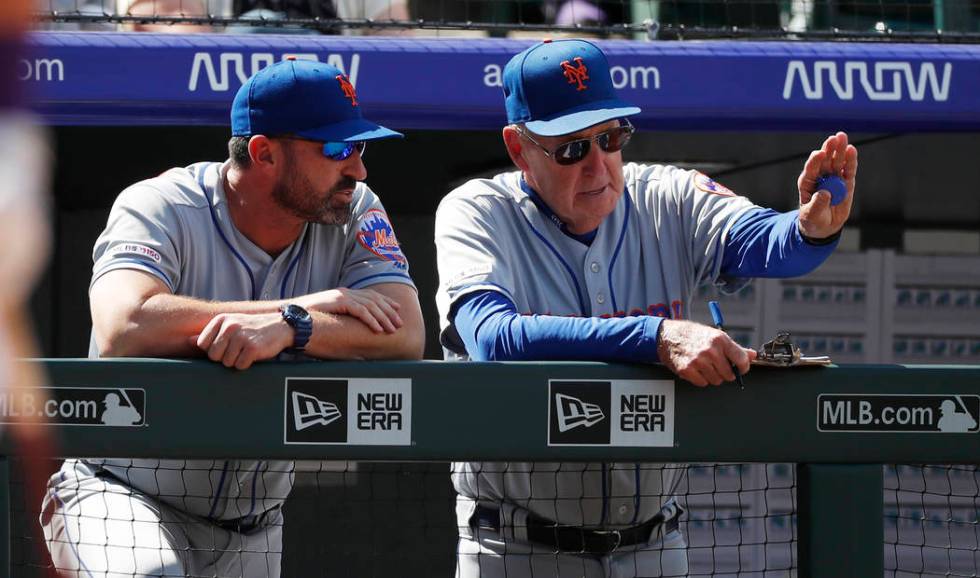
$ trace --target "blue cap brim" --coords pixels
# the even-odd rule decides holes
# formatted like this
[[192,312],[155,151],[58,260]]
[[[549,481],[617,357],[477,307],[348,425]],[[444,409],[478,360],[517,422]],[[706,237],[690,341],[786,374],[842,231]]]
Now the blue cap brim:
[[527,129],[536,134],[543,136],[559,136],[577,132],[608,121],[640,113],[641,109],[619,100],[588,103],[587,110],[577,111],[564,111],[559,115],[552,118],[525,122]]
[[341,142],[364,141],[405,136],[400,133],[366,120],[362,119],[354,119],[318,128],[296,132],[298,136],[326,142]]

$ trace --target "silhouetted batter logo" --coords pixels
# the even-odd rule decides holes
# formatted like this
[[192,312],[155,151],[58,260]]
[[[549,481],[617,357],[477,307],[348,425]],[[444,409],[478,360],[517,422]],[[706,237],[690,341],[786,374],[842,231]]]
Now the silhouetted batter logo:
[[584,82],[589,79],[587,67],[581,57],[576,57],[572,60],[577,64],[574,67],[568,60],[561,62],[563,73],[569,84],[576,84],[576,90],[581,91],[585,90],[589,87]]
[[100,420],[104,425],[121,426],[139,425],[142,421],[142,416],[125,390],[118,390],[126,399],[124,406],[119,394],[112,392],[107,394],[102,402],[104,408]]
[[288,378],[286,384],[286,442],[313,443],[347,443],[347,407],[348,381],[343,379],[318,379]]
[[346,75],[341,74],[336,76],[336,78],[340,84],[341,89],[345,97],[351,100],[352,106],[357,106],[358,104],[356,98],[356,92],[353,85],[351,84]]
[[549,386],[549,445],[608,445],[610,441],[610,381],[550,381]]
[[366,249],[377,256],[385,260],[394,262],[395,266],[400,269],[407,269],[407,260],[403,254],[392,227],[385,212],[379,209],[371,209],[364,214],[356,237],[359,243]]

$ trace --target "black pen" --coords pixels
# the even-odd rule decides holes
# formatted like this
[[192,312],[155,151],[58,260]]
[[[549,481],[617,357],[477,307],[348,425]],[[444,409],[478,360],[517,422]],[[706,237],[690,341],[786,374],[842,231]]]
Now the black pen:
[[[709,301],[708,304],[713,320],[717,329],[724,331],[724,322],[720,307],[717,301]],[[732,363],[732,369],[734,373],[736,383],[743,389],[745,386],[741,375],[736,365]]]

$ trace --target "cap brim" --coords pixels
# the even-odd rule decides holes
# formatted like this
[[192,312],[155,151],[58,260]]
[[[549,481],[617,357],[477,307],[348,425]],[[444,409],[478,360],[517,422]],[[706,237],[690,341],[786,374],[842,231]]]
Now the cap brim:
[[560,113],[552,118],[525,122],[525,127],[534,133],[543,136],[560,136],[580,131],[604,122],[640,113],[641,109],[619,100],[589,103],[586,110],[577,111],[573,109]]
[[403,137],[403,134],[363,119],[354,119],[321,127],[297,132],[297,136],[328,142],[340,142],[363,141],[397,137]]

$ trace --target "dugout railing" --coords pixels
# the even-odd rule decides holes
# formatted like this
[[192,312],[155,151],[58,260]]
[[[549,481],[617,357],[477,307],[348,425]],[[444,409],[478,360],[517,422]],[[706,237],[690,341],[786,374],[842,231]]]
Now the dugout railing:
[[[577,363],[469,363],[425,362],[263,363],[241,373],[198,360],[44,360],[49,377],[46,402],[4,396],[0,414],[43,413],[57,437],[61,456],[224,458],[397,461],[401,462],[465,460],[710,462],[796,462],[797,564],[799,577],[865,578],[883,575],[883,464],[975,464],[980,456],[980,366],[840,366],[792,369],[755,368],[746,378],[746,385],[697,388],[677,380],[662,367]],[[555,428],[556,419],[596,415],[587,404],[598,406],[602,414],[595,426],[608,433],[605,438],[569,437]],[[10,538],[10,493],[0,503],[0,529],[4,538]],[[133,424],[114,416],[109,406],[136,409],[140,418]],[[1,549],[0,575],[10,576],[10,550]],[[7,458],[0,462],[0,489],[9,487]],[[7,437],[2,444],[4,456],[16,456],[18,450]],[[962,419],[942,423],[950,410]],[[337,412],[347,421],[338,428]]]

